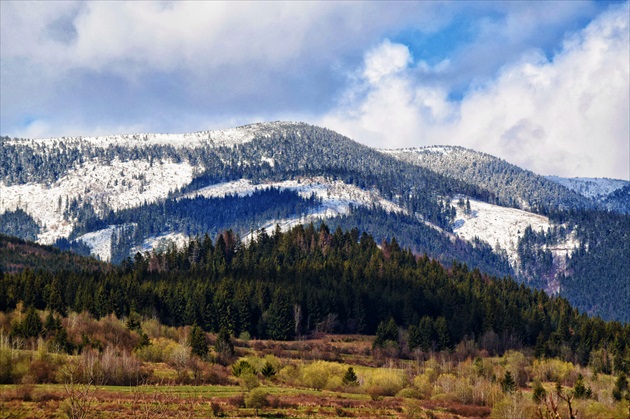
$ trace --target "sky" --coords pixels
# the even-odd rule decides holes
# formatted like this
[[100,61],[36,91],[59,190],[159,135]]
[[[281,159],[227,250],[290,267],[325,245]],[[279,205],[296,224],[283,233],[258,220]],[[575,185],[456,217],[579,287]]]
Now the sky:
[[301,121],[330,128],[368,146],[387,148],[457,145],[488,153],[540,174],[570,177],[606,177],[630,180],[630,15],[628,2],[576,1],[510,2],[355,2],[126,2],[18,1],[0,0],[0,134],[15,137],[41,137],[138,133],[179,133],[228,128],[256,122],[284,120]]

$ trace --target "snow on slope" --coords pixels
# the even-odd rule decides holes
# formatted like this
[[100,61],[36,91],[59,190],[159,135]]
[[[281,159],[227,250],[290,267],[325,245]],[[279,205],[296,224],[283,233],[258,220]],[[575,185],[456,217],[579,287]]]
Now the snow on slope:
[[620,189],[630,184],[629,181],[605,178],[563,178],[555,176],[547,176],[548,179],[564,186],[588,198],[603,198]]
[[[457,211],[456,220],[454,224],[454,232],[461,238],[469,241],[477,237],[495,248],[498,246],[506,251],[510,264],[514,269],[518,270],[518,260],[517,251],[518,241],[522,237],[527,226],[531,226],[534,231],[546,231],[552,224],[547,217],[521,210],[494,205],[470,199],[471,214],[466,215],[464,208],[459,206],[458,202],[461,197],[457,197],[451,202]],[[577,245],[577,241],[573,238],[566,242],[549,248],[555,259],[567,257]]]
[[[50,244],[60,237],[68,237],[74,225],[63,218],[66,202],[79,197],[86,203],[104,202],[108,209],[116,210],[140,205],[144,202],[153,202],[167,196],[169,192],[190,183],[193,177],[194,169],[189,163],[175,163],[167,161],[154,161],[152,165],[148,162],[139,160],[122,162],[116,158],[110,165],[103,165],[94,160],[86,163],[65,175],[50,186],[39,184],[14,185],[9,187],[0,182],[0,213],[22,208],[43,227],[37,242],[44,244]],[[106,208],[95,205],[95,210],[101,215]]]
[[84,234],[76,239],[81,240],[91,249],[90,253],[103,261],[111,261],[111,241],[113,233],[117,226],[109,226],[108,228]]
[[132,255],[138,252],[142,253],[154,251],[159,252],[167,250],[171,244],[178,248],[181,248],[187,244],[189,237],[181,233],[170,233],[168,234],[162,235],[145,239],[142,245],[132,248],[130,253]]
[[240,196],[250,195],[256,191],[273,187],[297,192],[301,196],[307,198],[314,194],[317,198],[321,198],[324,211],[329,210],[335,213],[335,215],[348,213],[350,205],[356,205],[371,206],[373,203],[389,212],[405,212],[405,210],[396,204],[383,198],[379,193],[362,189],[356,186],[339,181],[329,181],[322,177],[315,177],[311,178],[301,178],[297,180],[290,180],[279,182],[272,182],[261,184],[252,184],[251,181],[245,179],[212,185],[190,193],[186,196],[223,197],[229,194],[236,194]]

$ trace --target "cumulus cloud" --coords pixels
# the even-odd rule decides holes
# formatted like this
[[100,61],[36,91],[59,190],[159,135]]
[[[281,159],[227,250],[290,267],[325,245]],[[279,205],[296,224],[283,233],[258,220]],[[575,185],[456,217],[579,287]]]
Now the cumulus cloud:
[[[627,62],[627,5],[601,17],[557,48],[566,30],[576,32],[608,6],[595,2],[477,2],[473,6],[459,2],[154,2],[15,2],[0,2],[0,125],[3,135],[44,136],[128,132],[185,132],[226,127],[264,120],[294,119],[327,125],[373,146],[394,147],[440,143],[460,144],[487,151],[543,173],[588,175],[628,177],[620,160],[629,154],[619,138],[628,135]],[[460,26],[465,36],[441,52],[443,37]],[[536,155],[535,150],[543,147],[559,155],[553,158]],[[620,22],[616,31],[611,23],[615,15]]]
[[[446,87],[437,83],[427,83],[422,74],[432,69],[425,63],[414,64],[409,51],[405,46],[386,42],[366,54],[363,67],[357,72],[359,79],[347,92],[338,107],[322,118],[322,123],[351,137],[371,145],[390,148],[439,144],[456,144],[487,152],[539,173],[566,176],[592,176],[628,179],[630,175],[629,66],[628,4],[602,14],[584,29],[567,37],[561,49],[549,59],[541,50],[531,50],[521,56],[517,62],[506,65],[494,77],[470,88],[460,100],[452,100]],[[404,57],[407,52],[406,66],[379,78],[369,77],[383,67],[377,63],[395,53]]]

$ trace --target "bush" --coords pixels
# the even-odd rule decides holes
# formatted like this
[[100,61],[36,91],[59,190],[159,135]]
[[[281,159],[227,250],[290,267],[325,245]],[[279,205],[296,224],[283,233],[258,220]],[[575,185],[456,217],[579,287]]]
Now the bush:
[[250,408],[254,408],[256,411],[256,415],[258,414],[258,410],[263,408],[268,405],[268,392],[261,388],[257,388],[250,391],[245,398],[245,403],[246,407]]
[[547,359],[543,360],[534,360],[532,367],[533,376],[543,382],[566,382],[573,381],[577,375],[574,365],[568,362],[564,362],[557,359]]
[[418,399],[423,398],[418,390],[414,388],[407,387],[402,389],[396,394],[396,397],[407,398]]
[[432,396],[433,387],[427,375],[422,374],[415,377],[413,382],[414,386],[418,391],[422,399],[428,399]]
[[338,377],[338,380],[334,380],[330,384],[335,386],[341,384],[342,382],[345,371],[342,365],[332,362],[320,361],[316,361],[303,367],[301,376],[302,378],[302,382],[305,386],[319,390],[323,389],[329,385],[329,381],[334,377]]
[[398,371],[379,369],[368,379],[367,391],[370,396],[375,400],[383,396],[393,396],[403,388],[403,381],[402,374]]
[[257,372],[255,368],[245,359],[240,359],[239,361],[232,365],[231,370],[232,370],[232,374],[236,377],[240,377],[241,375],[246,373],[257,374]]
[[240,384],[248,390],[251,390],[259,386],[260,384],[258,377],[253,372],[248,370],[241,373],[239,377],[240,377]]
[[502,400],[495,404],[491,414],[491,418],[502,419],[508,418],[513,419],[528,419],[536,416],[536,409],[532,402],[527,398],[523,397],[522,393],[513,393],[505,396]]

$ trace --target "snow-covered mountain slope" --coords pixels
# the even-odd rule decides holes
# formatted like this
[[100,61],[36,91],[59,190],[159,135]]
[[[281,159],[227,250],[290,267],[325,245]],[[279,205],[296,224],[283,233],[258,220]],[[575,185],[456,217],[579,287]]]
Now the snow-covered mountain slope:
[[554,208],[574,209],[589,208],[594,206],[593,202],[561,185],[529,171],[520,168],[494,156],[456,146],[433,146],[429,147],[388,150],[380,150],[384,153],[402,161],[432,170],[443,175],[461,180],[479,187],[486,191],[487,195],[485,200],[505,206],[516,207],[526,210],[531,210],[542,206]]
[[[472,242],[476,237],[492,246],[498,251],[505,251],[511,265],[518,274],[520,263],[518,252],[518,245],[527,228],[531,227],[534,232],[546,232],[553,224],[548,217],[517,209],[503,207],[463,197],[457,197],[452,202],[456,209],[457,213],[453,231],[459,237]],[[570,235],[570,239],[558,244],[548,247],[554,257],[559,263],[571,254],[571,253],[579,244],[574,235]],[[460,205],[465,200],[469,203],[470,209],[465,205]]]
[[330,180],[319,176],[302,178],[277,182],[268,182],[254,185],[250,180],[244,179],[211,185],[189,193],[184,196],[189,197],[193,196],[214,197],[223,197],[229,194],[243,196],[249,195],[258,190],[273,188],[295,191],[301,196],[307,198],[314,195],[322,201],[323,208],[331,210],[337,213],[346,213],[351,205],[360,206],[370,206],[375,205],[389,212],[401,212],[406,213],[405,209],[394,203],[383,198],[376,190],[365,190],[339,180]]
[[273,132],[281,131],[289,127],[303,125],[296,122],[265,122],[222,130],[175,134],[163,134],[153,133],[110,135],[104,136],[37,138],[39,139],[7,138],[5,141],[7,145],[27,145],[42,153],[55,149],[65,149],[79,146],[91,146],[103,148],[114,146],[129,148],[138,147],[145,147],[155,145],[164,145],[179,148],[194,148],[206,145],[217,147],[233,147],[247,143],[260,136],[268,136]]
[[626,186],[630,185],[629,181],[605,178],[565,178],[554,176],[547,176],[547,178],[572,190],[586,197],[599,199],[604,198],[616,191]]
[[[319,177],[282,181],[253,184],[250,180],[244,179],[211,185],[180,196],[177,200],[195,197],[222,198],[228,195],[236,195],[241,197],[250,196],[255,192],[272,188],[294,191],[304,198],[314,196],[319,199],[320,204],[309,212],[295,217],[277,219],[273,219],[258,227],[269,230],[275,228],[276,224],[285,232],[296,225],[314,222],[348,214],[352,206],[363,206],[370,207],[374,205],[388,212],[408,213],[407,211],[396,204],[383,198],[378,192],[365,190],[338,180],[334,181]],[[92,254],[105,261],[111,261],[112,233],[116,230],[114,225],[107,228],[79,236],[75,240],[81,240],[92,249]],[[130,253],[149,251],[155,249],[164,249],[169,241],[178,246],[184,245],[188,237],[181,233],[170,233],[146,238],[142,244],[132,248]]]
[[[567,286],[589,280],[588,267],[598,263],[598,275],[610,267],[624,272],[628,269],[614,263],[628,255],[616,247],[625,237],[606,242],[600,232],[623,231],[630,205],[630,185],[608,180],[555,182],[489,155],[458,147],[441,146],[399,150],[375,150],[332,131],[301,123],[277,122],[189,134],[148,134],[46,139],[41,140],[0,138],[0,221],[29,226],[25,229],[0,227],[0,233],[37,235],[40,243],[54,243],[58,238],[81,239],[100,259],[120,261],[137,251],[164,248],[170,242],[184,244],[189,236],[211,234],[232,228],[242,237],[263,228],[271,230],[324,219],[333,226],[366,231],[379,241],[405,237],[399,244],[447,263],[457,260],[498,276],[524,273],[518,278],[557,293],[556,278],[580,270],[579,277]],[[573,263],[593,248],[601,249],[596,258],[581,265]],[[458,206],[460,196],[470,199],[470,213]],[[575,234],[579,234],[580,252],[573,252],[578,242]],[[62,241],[59,246],[83,246]],[[582,306],[588,310],[594,306],[589,301]],[[589,211],[606,208],[613,213]],[[553,221],[539,214],[551,214]],[[589,219],[598,213],[597,223]]]
[[156,161],[152,162],[141,160],[120,161],[116,158],[105,165],[97,160],[88,161],[60,178],[52,184],[36,183],[20,184],[9,186],[0,181],[0,213],[21,208],[35,219],[43,227],[37,241],[42,244],[52,244],[57,238],[68,237],[74,225],[74,219],[63,214],[74,199],[78,200],[79,205],[90,204],[98,215],[102,215],[105,211],[134,207],[146,202],[152,202],[166,198],[169,193],[191,182],[196,169],[186,162],[176,163],[169,161]]

